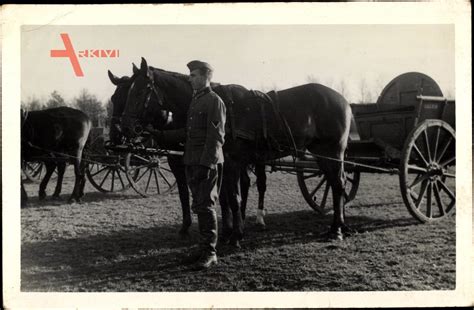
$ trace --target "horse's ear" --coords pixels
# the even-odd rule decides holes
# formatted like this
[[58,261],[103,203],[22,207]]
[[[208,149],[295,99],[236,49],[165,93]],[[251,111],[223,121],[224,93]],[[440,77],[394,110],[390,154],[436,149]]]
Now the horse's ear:
[[108,74],[109,78],[114,85],[118,85],[119,81],[119,78],[113,74],[112,74],[110,70],[108,70]]
[[140,72],[145,75],[147,75],[148,67],[146,60],[142,57],[141,60]]
[[139,69],[134,63],[132,63],[132,67],[133,73],[134,75],[138,73]]

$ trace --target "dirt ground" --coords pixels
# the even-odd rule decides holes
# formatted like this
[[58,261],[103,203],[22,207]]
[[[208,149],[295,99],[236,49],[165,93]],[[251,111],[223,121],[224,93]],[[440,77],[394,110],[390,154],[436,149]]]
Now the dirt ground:
[[[362,174],[358,194],[352,206],[346,209],[347,223],[358,232],[342,241],[328,243],[323,236],[331,223],[332,213],[322,217],[308,207],[299,190],[295,176],[279,173],[268,174],[266,230],[261,230],[254,224],[257,201],[257,187],[251,187],[245,235],[240,251],[218,245],[219,265],[208,271],[194,272],[179,264],[181,256],[192,249],[199,239],[195,217],[190,239],[180,239],[177,234],[182,220],[177,192],[151,198],[142,198],[130,190],[121,193],[105,194],[98,192],[88,182],[83,204],[67,204],[67,199],[73,188],[73,178],[69,166],[60,201],[47,200],[41,203],[37,197],[38,184],[25,184],[30,198],[30,206],[21,210],[21,291],[49,292],[94,291],[142,292],[173,291],[365,291],[396,290],[455,290],[455,215],[435,224],[420,224],[410,216],[401,198],[397,176]],[[55,181],[49,184],[48,194],[52,193]]]

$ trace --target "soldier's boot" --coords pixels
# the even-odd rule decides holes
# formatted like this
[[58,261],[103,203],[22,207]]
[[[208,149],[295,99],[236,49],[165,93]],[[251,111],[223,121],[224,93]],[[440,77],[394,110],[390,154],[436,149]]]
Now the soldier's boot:
[[201,257],[200,258],[193,266],[193,270],[202,270],[210,268],[213,265],[217,264],[217,257],[216,253],[202,253]]
[[194,270],[198,270],[207,269],[213,265],[217,263],[216,249],[217,239],[217,216],[215,211],[210,211],[207,213],[199,213],[198,218],[200,235],[201,241],[200,239],[201,256],[199,259],[192,267]]

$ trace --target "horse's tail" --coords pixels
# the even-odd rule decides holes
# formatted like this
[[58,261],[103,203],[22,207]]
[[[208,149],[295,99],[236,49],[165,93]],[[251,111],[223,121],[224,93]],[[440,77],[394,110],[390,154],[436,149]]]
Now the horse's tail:
[[90,152],[92,143],[91,138],[92,126],[92,122],[90,118],[85,114],[85,118],[83,120],[83,129],[82,136],[79,140],[79,148],[82,148],[82,157],[84,157],[84,154],[88,154]]
[[359,136],[357,125],[353,113],[351,116],[350,130],[349,135],[349,140],[352,141],[359,141],[360,139],[360,134]]

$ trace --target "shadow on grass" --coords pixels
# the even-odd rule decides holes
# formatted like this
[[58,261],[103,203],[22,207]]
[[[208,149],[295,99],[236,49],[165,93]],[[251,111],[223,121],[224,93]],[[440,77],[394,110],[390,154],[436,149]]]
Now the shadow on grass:
[[[322,216],[310,210],[308,211],[301,211],[268,215],[264,218],[267,224],[267,228],[262,231],[259,227],[254,224],[255,219],[252,217],[247,220],[247,225],[245,230],[244,243],[244,247],[259,248],[267,246],[275,246],[287,244],[318,242],[328,242],[327,235],[333,220],[332,213]],[[370,232],[392,228],[417,225],[419,223],[414,219],[409,217],[392,220],[361,216],[351,216],[346,218],[346,222],[352,230],[356,233]],[[346,238],[351,238],[351,235]]]
[[[198,242],[198,233],[195,224],[188,239],[179,239],[177,232],[180,225],[168,225],[143,229],[125,230],[103,235],[86,236],[81,238],[63,239],[21,244],[22,291],[47,291],[64,290],[65,285],[73,290],[98,291],[107,290],[107,286],[117,281],[146,282],[157,278],[165,278],[186,280],[190,273],[186,267],[179,264],[183,254],[189,252]],[[255,218],[249,217],[241,252],[293,244],[302,244],[327,241],[324,235],[332,221],[332,215],[320,216],[312,210],[272,214],[266,217],[267,229],[263,231],[253,224]],[[369,231],[381,230],[393,227],[416,225],[416,220],[402,218],[395,220],[381,220],[360,216],[353,216],[348,219],[354,228]],[[237,252],[227,246],[218,245],[219,256],[224,259],[231,256]],[[139,285],[146,291],[148,287]]]
[[[100,192],[90,192],[85,194],[82,198],[82,203],[104,202],[104,200],[113,200],[136,199],[140,199],[144,198],[130,189],[122,192],[112,192],[108,193]],[[28,205],[24,208],[29,208],[49,206],[60,206],[69,204],[70,193],[62,193],[58,198],[54,198],[50,195],[41,201],[38,196],[28,196]],[[72,203],[76,203],[75,201]]]

